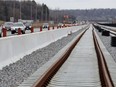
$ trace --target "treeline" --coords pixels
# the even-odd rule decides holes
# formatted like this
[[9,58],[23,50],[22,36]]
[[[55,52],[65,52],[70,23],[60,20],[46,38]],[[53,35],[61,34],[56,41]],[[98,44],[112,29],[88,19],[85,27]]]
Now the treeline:
[[92,21],[90,20],[97,21],[115,21],[116,23],[116,9],[90,9],[80,10],[76,9],[78,10],[52,10],[51,12],[55,14],[52,14],[52,16],[54,19],[58,18],[56,19],[62,20],[63,19],[63,15],[68,15],[70,20],[70,17],[72,19],[76,19],[80,21],[83,20],[88,20]]
[[65,10],[62,10],[57,9],[53,10],[50,10],[50,16],[51,20],[55,20],[53,21],[57,23],[59,22],[63,22],[70,23],[76,20],[76,16],[72,13],[70,13]]
[[[49,9],[47,5],[45,4],[40,4],[36,2],[34,1],[36,0],[0,0],[0,20],[7,21],[11,20],[10,19],[10,17],[14,17],[16,21],[21,18],[21,19],[28,20],[32,20],[30,19],[35,20],[45,21],[52,20],[56,22],[56,23],[61,22],[68,22],[76,20],[82,21],[80,20],[96,20],[100,21],[98,20],[105,21],[115,21],[116,23],[116,9],[92,9],[78,10],[80,9],[74,10],[61,10],[57,9],[53,10]],[[68,17],[68,18],[66,17],[67,15]]]
[[11,20],[10,19],[10,17],[14,17],[16,22],[18,19],[32,20],[30,19],[35,20],[47,21],[49,18],[49,9],[46,4],[42,4],[42,5],[37,3],[33,0],[24,0],[18,1],[20,0],[16,1],[18,0],[0,0],[0,20],[7,21]]

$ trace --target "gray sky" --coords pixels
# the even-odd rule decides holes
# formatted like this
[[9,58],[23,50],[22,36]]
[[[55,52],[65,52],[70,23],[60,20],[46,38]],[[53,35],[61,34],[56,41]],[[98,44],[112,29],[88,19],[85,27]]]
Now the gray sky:
[[39,3],[43,3],[47,4],[48,7],[52,9],[59,9],[57,8],[62,9],[84,9],[99,8],[116,8],[116,0],[34,0]]

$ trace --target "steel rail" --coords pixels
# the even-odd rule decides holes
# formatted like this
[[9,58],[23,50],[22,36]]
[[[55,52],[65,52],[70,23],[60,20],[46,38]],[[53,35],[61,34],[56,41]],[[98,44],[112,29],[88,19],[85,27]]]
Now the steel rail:
[[114,85],[109,72],[105,58],[102,51],[101,50],[101,49],[96,36],[95,33],[94,29],[93,32],[93,38],[95,46],[96,54],[97,52],[98,62],[99,71],[101,82],[102,87],[114,87]]
[[[116,35],[116,30],[110,29],[112,28],[108,28],[104,26],[101,28],[104,28],[111,33],[111,34]],[[94,27],[95,27],[95,26],[94,25]]]
[[102,27],[108,30],[111,34],[116,35],[116,30],[110,29],[112,28]]

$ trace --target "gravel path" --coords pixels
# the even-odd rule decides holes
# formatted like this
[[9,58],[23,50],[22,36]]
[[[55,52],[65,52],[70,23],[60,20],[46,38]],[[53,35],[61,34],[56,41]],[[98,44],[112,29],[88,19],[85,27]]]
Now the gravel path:
[[106,36],[102,36],[101,33],[96,30],[97,32],[97,33],[105,46],[108,51],[111,55],[115,61],[116,63],[116,47],[112,47],[111,44],[111,36],[107,37]]
[[30,54],[25,56],[21,59],[15,63],[11,64],[10,65],[5,67],[1,70],[0,71],[0,87],[16,87],[20,84],[27,78],[32,74],[40,67],[44,64],[52,57],[61,49],[72,40],[75,36],[79,34],[82,30],[80,30],[76,32],[71,35],[68,35],[68,36],[58,40],[59,41],[54,42],[47,46],[41,49],[35,51]]

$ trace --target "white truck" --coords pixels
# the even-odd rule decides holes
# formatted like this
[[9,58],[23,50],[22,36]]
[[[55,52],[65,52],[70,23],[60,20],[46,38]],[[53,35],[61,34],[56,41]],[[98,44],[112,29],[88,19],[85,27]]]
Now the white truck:
[[49,27],[49,23],[43,23],[43,24],[42,28],[45,29],[43,28],[48,28]]

